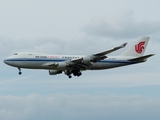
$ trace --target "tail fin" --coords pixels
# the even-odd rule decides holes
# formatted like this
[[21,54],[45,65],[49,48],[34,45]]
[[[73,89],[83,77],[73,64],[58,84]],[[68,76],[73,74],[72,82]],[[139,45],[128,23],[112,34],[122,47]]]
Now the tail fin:
[[139,40],[133,45],[131,47],[121,54],[121,56],[129,56],[138,57],[143,56],[144,53],[147,46],[148,42],[150,38],[151,37],[144,37]]

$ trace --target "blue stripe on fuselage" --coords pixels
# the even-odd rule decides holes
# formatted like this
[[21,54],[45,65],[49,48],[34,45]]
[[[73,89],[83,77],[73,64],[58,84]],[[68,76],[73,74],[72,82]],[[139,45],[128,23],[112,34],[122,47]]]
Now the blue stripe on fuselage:
[[63,59],[38,59],[32,58],[34,59],[30,58],[23,58],[25,59],[21,58],[15,58],[13,59],[8,59],[5,61],[19,61],[23,62],[28,61],[32,61],[36,62],[34,61],[39,62],[43,62],[41,61],[48,62],[62,62],[67,60]]
[[[33,58],[14,58],[10,59],[6,59],[6,61],[10,61],[17,62],[15,61],[19,62],[17,61],[26,62],[24,61],[33,62],[63,62],[68,60],[70,59],[49,59],[45,58],[43,59],[37,58],[39,59]],[[102,60],[96,63],[116,63],[129,64],[133,64],[137,62],[128,61],[126,60]]]

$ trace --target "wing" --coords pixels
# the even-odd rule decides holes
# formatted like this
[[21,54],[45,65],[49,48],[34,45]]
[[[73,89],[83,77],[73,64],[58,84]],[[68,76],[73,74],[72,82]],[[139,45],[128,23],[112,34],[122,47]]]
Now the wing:
[[127,44],[128,43],[125,43],[121,45],[112,49],[98,53],[92,55],[96,56],[103,56],[110,53],[125,47]]
[[96,61],[102,60],[108,57],[106,55],[118,50],[125,47],[127,44],[128,43],[125,43],[121,45],[112,49],[105,51],[94,54],[91,56],[93,58],[93,62],[98,62]]
[[43,66],[47,66],[55,68],[61,68],[70,67],[72,69],[76,68],[77,69],[84,69],[92,65],[92,62],[97,62],[106,58],[108,57],[106,55],[120,49],[125,47],[127,44],[128,43],[125,43],[121,45],[112,49],[105,51],[90,55],[75,59],[73,59],[62,62],[54,63],[56,62],[49,62],[42,65]]

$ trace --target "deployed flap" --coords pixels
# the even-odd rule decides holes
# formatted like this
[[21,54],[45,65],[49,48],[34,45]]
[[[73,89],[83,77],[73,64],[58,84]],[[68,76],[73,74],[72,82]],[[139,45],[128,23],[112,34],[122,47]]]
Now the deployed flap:
[[76,63],[81,63],[83,59],[84,58],[78,58],[76,59],[72,59],[71,62]]
[[94,54],[92,55],[97,56],[103,56],[110,53],[122,48],[123,48],[128,44],[126,43],[125,43],[121,45],[110,50],[109,50],[102,52]]
[[146,59],[154,55],[155,54],[149,54],[151,55],[147,55],[140,57],[128,60],[131,61],[146,61]]
[[106,59],[108,57],[106,56],[101,56],[97,57],[98,56],[94,57],[92,61],[95,62]]
[[57,67],[59,65],[57,63],[53,62],[48,62],[44,64],[41,65],[44,66],[48,66]]

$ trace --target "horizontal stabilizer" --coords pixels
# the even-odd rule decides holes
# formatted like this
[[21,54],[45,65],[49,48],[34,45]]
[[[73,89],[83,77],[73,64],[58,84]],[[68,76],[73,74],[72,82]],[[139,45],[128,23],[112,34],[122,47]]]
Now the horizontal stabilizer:
[[142,61],[142,62],[147,60],[147,58],[148,58],[154,55],[155,54],[149,54],[151,55],[147,55],[136,58],[131,59],[128,61]]

